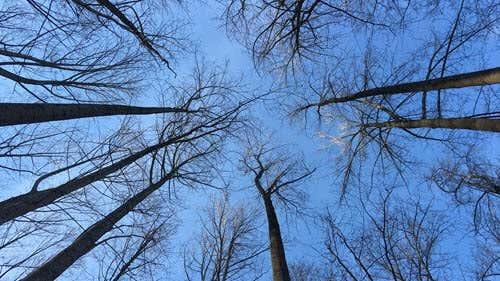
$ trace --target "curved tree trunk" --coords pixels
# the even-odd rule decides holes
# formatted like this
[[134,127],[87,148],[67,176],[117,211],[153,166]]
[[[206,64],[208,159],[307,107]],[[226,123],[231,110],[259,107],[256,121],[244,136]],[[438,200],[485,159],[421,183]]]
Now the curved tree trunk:
[[90,117],[94,117],[118,115],[142,115],[162,113],[185,112],[189,112],[188,110],[166,107],[143,107],[120,105],[96,104],[60,104],[38,103],[0,103],[0,126],[26,124],[46,122]]
[[373,123],[365,125],[364,127],[387,128],[403,128],[407,129],[418,128],[434,128],[457,129],[461,129],[483,131],[500,132],[500,120],[484,118],[449,118],[447,119],[428,119],[412,120],[392,121],[377,123]]
[[263,198],[266,210],[266,214],[267,218],[269,235],[271,256],[272,267],[273,277],[273,281],[291,281],[284,248],[281,235],[279,223],[272,201],[270,197],[264,194]]
[[30,281],[54,280],[59,276],[75,262],[81,257],[89,252],[97,246],[97,241],[108,232],[112,229],[112,227],[152,193],[161,187],[165,182],[172,177],[166,176],[159,182],[151,185],[139,193],[129,199],[123,204],[105,217],[88,228],[68,246],[38,268],[21,280]]
[[482,86],[500,83],[500,67],[480,71],[465,73],[435,79],[399,84],[383,87],[369,89],[350,95],[342,97],[336,97],[327,99],[316,104],[309,105],[303,108],[304,109],[314,106],[323,106],[336,103],[342,103],[359,99],[364,98],[382,95],[391,95],[405,93],[437,90],[468,87],[475,86]]

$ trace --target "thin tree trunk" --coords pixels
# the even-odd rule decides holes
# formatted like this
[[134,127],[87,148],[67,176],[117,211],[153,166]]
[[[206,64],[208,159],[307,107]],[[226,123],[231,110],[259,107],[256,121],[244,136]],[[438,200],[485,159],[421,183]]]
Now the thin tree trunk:
[[94,182],[101,180],[107,176],[123,168],[144,156],[154,151],[171,144],[174,141],[170,140],[147,148],[141,151],[127,157],[115,163],[98,170],[85,176],[71,180],[54,188],[38,191],[32,191],[0,202],[0,225],[13,219],[26,214],[37,209],[48,205],[52,203],[56,200],[70,193],[80,189]]
[[393,85],[384,87],[374,88],[366,90],[344,97],[338,97],[327,99],[316,104],[309,105],[301,109],[305,109],[314,106],[323,106],[335,103],[341,103],[374,96],[383,95],[391,95],[405,93],[424,91],[428,91],[444,89],[461,88],[475,86],[482,86],[500,83],[500,67],[479,71],[466,73],[434,79]]
[[270,197],[264,194],[263,198],[266,210],[270,243],[271,257],[273,277],[273,281],[291,281],[284,248],[281,235],[279,223],[276,214],[272,201]]
[[139,246],[135,252],[120,268],[118,272],[114,278],[111,280],[115,281],[119,281],[122,276],[126,274],[130,267],[146,250],[148,246],[148,244],[153,242],[152,238],[146,237],[145,237],[143,241]]
[[407,129],[416,128],[434,128],[457,129],[461,129],[483,131],[500,132],[500,120],[495,119],[479,118],[450,118],[446,119],[426,119],[414,120],[392,121],[377,123],[373,123],[365,125],[364,127],[387,128],[403,128]]
[[142,115],[162,113],[185,112],[190,112],[187,110],[168,107],[143,107],[120,105],[98,104],[59,104],[37,103],[0,103],[0,126],[26,124],[46,122],[91,117],[95,117],[117,115]]
[[163,61],[166,63],[168,68],[170,69],[169,63],[156,49],[152,44],[152,42],[147,38],[145,33],[139,30],[135,25],[119,8],[114,5],[108,0],[97,0],[100,4],[109,10],[112,14],[116,16],[123,25],[121,25],[124,29],[130,32],[137,37],[141,44],[145,47],[151,52],[159,57]]
[[[108,0],[96,0],[100,5],[108,10],[112,15],[102,13],[94,8],[94,4],[86,3],[80,0],[73,0],[73,2],[81,7],[94,14],[98,17],[104,17],[114,22],[121,28],[135,36],[144,47],[150,52],[164,62],[169,70],[173,71],[168,60],[157,50],[147,35],[142,29],[142,27],[138,28],[117,6],[113,4]],[[141,24],[139,21],[139,26]]]
[[139,193],[129,199],[123,204],[105,217],[88,228],[68,246],[38,268],[21,280],[28,281],[54,280],[59,276],[75,262],[81,257],[88,253],[98,245],[97,241],[108,232],[112,229],[112,227],[152,193],[161,187],[166,181],[170,179],[170,175],[163,178],[157,183],[151,185]]

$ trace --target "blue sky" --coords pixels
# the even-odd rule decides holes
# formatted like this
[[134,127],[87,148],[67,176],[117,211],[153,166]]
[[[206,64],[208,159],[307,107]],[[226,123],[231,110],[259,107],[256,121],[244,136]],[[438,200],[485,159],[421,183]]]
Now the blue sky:
[[[256,117],[268,132],[272,133],[278,143],[290,145],[291,149],[303,153],[307,161],[319,168],[314,177],[302,188],[315,190],[310,193],[309,205],[319,209],[326,206],[335,196],[331,193],[332,179],[328,167],[328,161],[332,159],[330,155],[326,154],[319,149],[322,145],[322,141],[317,136],[317,130],[310,130],[304,131],[303,126],[295,126],[283,115],[284,111],[271,104],[256,104],[251,110],[251,114]],[[219,28],[220,22],[216,20],[214,8],[204,4],[198,4],[197,8],[190,6],[191,18],[196,19],[193,23],[193,37],[199,40],[200,56],[204,56],[209,61],[221,62],[228,61],[231,74],[236,77],[243,76],[243,83],[248,84],[250,89],[260,89],[256,92],[267,90],[273,82],[271,77],[264,75],[259,77],[255,70],[248,52],[239,44],[226,36],[224,28]],[[290,262],[301,258],[314,259],[315,253],[311,247],[318,246],[303,242],[306,234],[309,241],[315,241],[321,243],[317,226],[312,222],[307,222],[299,217],[297,223],[292,222],[296,217],[289,217],[287,222],[284,215],[280,214],[283,220],[281,223]],[[188,191],[180,195],[186,200],[183,205],[189,207],[181,213],[182,222],[177,236],[181,240],[188,239],[199,232],[198,215],[209,201],[205,200],[214,194],[210,191],[202,191],[194,193]],[[248,188],[234,192],[231,196],[233,203],[244,202],[261,206],[261,203],[254,190],[251,178],[247,178],[236,172],[231,180],[231,187],[235,189]],[[174,262],[175,266],[171,269],[173,280],[180,280],[182,275],[182,264]],[[231,163],[227,163],[228,169],[236,169]],[[269,253],[265,253],[266,260]],[[264,280],[270,278],[269,274]],[[327,169],[321,169],[322,165]],[[176,260],[175,255],[171,259]],[[215,191],[215,196],[219,193]]]
[[[350,216],[348,204],[357,205],[350,197],[351,202],[339,205],[339,188],[335,184],[335,179],[333,170],[335,158],[338,148],[319,136],[324,129],[318,125],[306,126],[302,121],[290,120],[273,103],[265,105],[256,105],[252,112],[268,130],[273,132],[279,143],[291,144],[293,148],[303,153],[312,165],[319,168],[314,178],[302,187],[310,196],[308,204],[315,212],[321,213],[329,206]],[[190,7],[193,20],[193,37],[199,40],[200,51],[208,60],[229,62],[229,69],[234,73],[243,75],[244,81],[252,87],[259,88],[265,91],[268,86],[272,84],[272,77],[267,75],[257,76],[250,55],[240,44],[227,38],[224,27],[219,28],[220,22],[216,18],[216,12],[208,5],[201,4],[196,7]],[[470,233],[461,234],[460,230],[466,228],[470,218],[467,212],[459,208],[455,208],[449,197],[432,189],[418,177],[409,179],[408,188],[400,187],[398,196],[410,200],[411,196],[420,196],[421,200],[425,202],[432,201],[436,209],[446,210],[450,218],[450,223],[457,229],[451,230],[447,240],[443,243],[445,251],[464,258],[453,259],[452,268],[456,269],[457,276],[467,272],[466,268],[471,261],[467,257],[474,248]],[[289,263],[300,261],[315,262],[320,260],[317,253],[314,249],[322,249],[322,241],[323,235],[320,231],[321,227],[316,220],[309,218],[288,217],[279,210]],[[206,200],[205,191],[195,194],[188,192],[184,198],[188,200],[185,205],[190,206],[187,210],[183,211],[181,217],[183,221],[178,234],[179,239],[187,238],[198,232],[195,213],[205,206]],[[232,195],[233,201],[241,200],[245,202],[251,201],[255,204],[260,204],[253,192],[250,180],[238,175],[233,180],[233,186],[251,186],[246,192],[237,192]],[[422,156],[436,155],[436,146],[417,148],[423,152]],[[500,138],[491,137],[491,147],[485,150],[495,151],[499,144]],[[181,277],[174,272],[181,272],[174,266],[171,270],[176,281]],[[494,55],[494,60],[488,65],[498,65],[498,56]],[[463,243],[460,247],[455,247],[457,239]],[[327,124],[327,129],[329,134],[334,134]],[[312,216],[318,219],[318,214]],[[400,42],[404,45],[409,43]]]
[[[356,213],[349,213],[350,205],[356,206],[356,188],[351,189],[350,201],[339,204],[339,188],[334,173],[335,163],[339,148],[332,144],[326,139],[319,137],[319,133],[324,131],[335,136],[335,131],[326,122],[321,126],[315,124],[313,118],[307,127],[302,121],[288,119],[282,108],[271,101],[255,105],[250,112],[277,139],[277,143],[287,144],[295,151],[302,153],[311,166],[319,168],[314,177],[302,187],[310,196],[308,204],[314,211],[320,213],[328,206],[346,214],[349,219],[357,220]],[[275,82],[273,76],[264,74],[260,76],[256,73],[250,55],[241,45],[227,38],[224,28],[220,28],[221,23],[216,20],[217,12],[213,7],[195,1],[189,8],[190,17],[194,20],[191,26],[192,36],[198,44],[199,55],[207,61],[221,63],[228,60],[229,71],[231,75],[242,78],[247,87],[257,92],[266,91]],[[471,233],[460,231],[468,227],[470,217],[467,209],[455,208],[449,197],[427,186],[419,176],[410,177],[407,186],[401,186],[401,182],[396,182],[399,197],[410,200],[414,195],[425,201],[432,201],[437,209],[446,209],[454,229],[444,244],[444,250],[463,258],[454,259],[454,267],[459,268],[471,262],[468,258],[471,250],[474,246]],[[211,190],[202,190],[194,191],[185,189],[178,192],[185,208],[179,212],[179,218],[182,222],[176,235],[172,240],[172,251],[168,271],[172,280],[182,280],[181,245],[190,240],[199,230],[198,215],[208,202],[208,198],[219,192]],[[289,263],[300,260],[319,261],[317,254],[313,248],[322,248],[322,235],[317,220],[310,218],[287,217],[282,210],[278,210],[281,221]],[[230,175],[231,186],[235,189],[247,187],[246,191],[235,191],[231,197],[234,202],[242,201],[260,206],[259,201],[251,185],[251,179],[245,177],[236,171]],[[106,117],[105,122],[101,117],[94,120],[73,121],[91,136],[107,135],[122,119]],[[21,180],[13,175],[14,181],[4,183],[1,199],[23,192],[33,179],[25,177]],[[179,60],[175,67],[178,76],[167,75],[168,79],[179,80],[185,74],[189,73],[192,66],[192,58]],[[499,156],[500,137],[492,135],[486,143],[490,146],[483,149],[491,153],[490,157],[499,163]],[[439,155],[438,146],[420,144],[415,149],[422,158]],[[137,99],[137,103],[143,105],[156,105],[155,95],[146,93],[147,98]],[[500,64],[500,55],[496,54],[489,57],[486,65],[495,66]],[[141,122],[145,128],[152,122],[146,117],[140,117]],[[235,170],[234,163],[225,163],[228,170]],[[54,129],[59,127],[60,123],[56,122],[49,125]],[[238,150],[236,146],[232,145],[231,150]],[[410,42],[398,42],[402,46]],[[457,240],[461,241],[461,245],[454,244]],[[5,95],[1,100],[9,100]],[[234,162],[238,161],[234,153]],[[318,217],[315,213],[312,217]]]
[[[253,111],[265,127],[274,133],[280,143],[290,144],[305,155],[307,160],[314,166],[319,168],[315,177],[304,188],[310,196],[308,205],[318,212],[323,212],[326,206],[336,208],[350,217],[348,204],[357,205],[354,202],[339,204],[339,188],[335,185],[334,166],[335,156],[339,152],[338,147],[319,137],[319,133],[326,129],[328,134],[335,135],[331,128],[316,125],[305,126],[304,122],[291,121],[282,112],[278,112],[277,107],[272,105],[257,105]],[[429,186],[420,176],[411,177],[411,172],[408,181],[408,186],[404,186],[401,182],[394,184],[400,186],[397,190],[397,195],[404,200],[420,200],[424,202],[433,202],[433,209],[445,211],[451,227],[447,237],[443,244],[443,251],[452,254],[453,258],[451,263],[457,278],[469,274],[468,269],[472,261],[469,257],[476,247],[474,243],[473,234],[464,230],[468,228],[471,222],[470,209],[456,207],[450,197]],[[216,61],[228,60],[230,69],[238,73],[243,73],[246,82],[253,86],[264,89],[273,82],[271,76],[264,75],[260,76],[256,75],[251,58],[247,51],[236,42],[230,40],[226,37],[224,28],[216,27],[221,24],[214,19],[216,14],[209,6],[201,5],[192,9],[194,37],[200,40],[200,50],[208,59]],[[305,220],[299,218],[297,223],[289,223],[284,214],[280,212],[286,245],[288,258],[290,263],[301,260],[310,261],[318,261],[317,253],[312,248],[322,248],[322,235],[316,221],[309,218]],[[436,159],[440,158],[443,148],[436,145],[417,142],[416,152],[422,159],[429,158]],[[494,153],[489,155],[495,163],[500,163],[499,153],[500,139],[498,135],[488,137],[487,147],[483,147],[484,151]],[[493,51],[486,54],[487,61],[482,62],[489,67],[500,65],[500,55]],[[392,47],[396,49],[408,46],[419,34],[409,34],[405,39]],[[192,224],[182,225],[179,233],[181,237],[189,236],[189,232],[194,230]],[[248,193],[233,194],[233,197],[243,201],[255,200],[255,196],[249,196],[251,188]],[[235,184],[249,185],[248,179],[240,179],[236,178]],[[194,199],[194,206],[204,204],[203,200]],[[485,48],[489,50],[495,50],[495,44],[489,41],[492,45]],[[474,70],[474,66],[470,69],[463,70]],[[460,240],[460,246],[456,245]],[[288,218],[292,220],[298,218]]]

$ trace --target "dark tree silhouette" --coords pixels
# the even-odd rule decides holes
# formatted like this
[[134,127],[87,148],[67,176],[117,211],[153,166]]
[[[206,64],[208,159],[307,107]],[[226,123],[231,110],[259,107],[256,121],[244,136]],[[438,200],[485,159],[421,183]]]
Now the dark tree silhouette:
[[232,207],[226,197],[221,199],[213,200],[205,211],[205,214],[202,218],[202,231],[194,241],[198,242],[198,247],[194,250],[191,243],[187,244],[184,253],[184,269],[187,280],[214,281],[247,280],[258,280],[265,272],[262,267],[259,257],[269,249],[258,238],[259,234],[257,222],[257,215],[254,211],[243,206]]
[[272,147],[268,144],[253,140],[248,142],[247,149],[242,159],[243,171],[252,176],[254,185],[264,204],[267,219],[273,277],[273,281],[287,281],[291,280],[278,217],[276,211],[273,200],[279,201],[287,205],[296,206],[295,200],[301,200],[295,197],[301,193],[296,188],[314,173],[314,170],[309,169],[300,158],[289,155],[287,151]]

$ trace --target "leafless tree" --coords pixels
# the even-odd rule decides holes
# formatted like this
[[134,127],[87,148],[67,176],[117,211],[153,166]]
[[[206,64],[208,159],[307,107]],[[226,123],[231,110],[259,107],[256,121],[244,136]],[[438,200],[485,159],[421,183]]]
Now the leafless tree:
[[[137,0],[29,0],[4,2],[0,8],[0,76],[7,91],[14,92],[7,102],[0,103],[0,172],[16,172],[23,181],[0,199],[0,279],[47,280],[79,274],[94,280],[153,279],[174,227],[174,199],[179,188],[214,187],[227,140],[236,135],[246,121],[240,115],[255,98],[236,98],[240,82],[227,80],[226,69],[208,68],[197,63],[189,79],[159,81],[158,76],[176,76],[176,56],[189,48],[181,30],[185,22],[178,17],[183,1]],[[430,1],[232,0],[222,2],[227,32],[241,41],[251,52],[256,68],[272,72],[292,95],[272,102],[292,105],[295,114],[307,117],[313,108],[330,131],[323,134],[344,149],[337,159],[343,195],[352,184],[385,187],[380,183],[396,177],[415,188],[423,167],[432,169],[428,181],[455,198],[457,203],[472,206],[477,234],[489,242],[499,243],[497,210],[499,191],[497,160],[491,152],[484,156],[470,148],[490,145],[500,131],[498,93],[500,70],[495,61],[500,6],[493,0]],[[447,231],[447,222],[428,205],[403,202],[393,207],[388,194],[375,206],[362,205],[362,228],[346,228],[331,212],[322,219],[326,234],[324,255],[330,267],[316,261],[288,264],[279,216],[279,206],[287,212],[302,212],[307,191],[302,187],[315,171],[307,166],[301,156],[274,144],[274,138],[266,142],[253,139],[245,143],[240,168],[250,179],[266,214],[269,248],[257,241],[256,212],[230,206],[227,200],[216,201],[207,211],[197,250],[184,252],[184,269],[188,280],[257,280],[263,276],[259,255],[269,249],[273,280],[361,280],[428,281],[452,279],[453,273],[440,244]],[[498,275],[499,255],[485,243],[477,252],[477,266],[470,271],[479,280],[492,280]],[[99,122],[89,117],[126,115],[109,134],[74,125],[70,122]],[[161,107],[130,106],[154,87],[160,87]],[[146,116],[155,122],[137,123],[135,115],[158,114]],[[445,149],[446,153],[427,152],[427,144]],[[86,271],[86,261],[97,266],[95,272]]]
[[[1,228],[6,236],[6,241],[16,240],[1,250],[6,253],[30,239],[53,242],[54,246],[41,247],[42,253],[35,252],[19,263],[19,255],[13,254],[8,256],[13,259],[7,276],[51,280],[70,269],[68,275],[74,271],[74,262],[88,259],[90,253],[95,253],[102,267],[99,272],[101,278],[108,280],[116,277],[119,272],[131,276],[138,270],[131,264],[152,265],[151,260],[141,261],[138,256],[151,246],[157,244],[146,234],[154,229],[137,219],[132,220],[135,213],[146,214],[146,217],[154,217],[159,207],[146,210],[143,206],[158,196],[173,196],[178,185],[192,187],[211,184],[216,176],[213,171],[218,168],[214,159],[220,155],[225,141],[238,131],[245,121],[239,116],[252,100],[235,101],[235,93],[238,83],[227,79],[226,74],[221,68],[213,71],[197,66],[193,75],[194,83],[189,83],[170,89],[180,105],[186,108],[198,108],[195,112],[173,112],[162,117],[151,130],[140,131],[128,142],[110,142],[108,148],[97,149],[93,153],[44,174],[33,183],[29,192],[6,199],[1,203],[5,210]],[[48,226],[47,235],[34,238],[28,234],[17,239],[17,234],[7,230],[38,225]],[[134,253],[128,248],[123,248],[129,238],[137,241],[139,235],[145,244]],[[99,250],[102,244],[117,253],[112,257]],[[109,262],[117,258],[130,260]],[[77,232],[82,233],[75,238]]]
[[310,261],[302,261],[296,262],[291,264],[290,269],[291,280],[296,281],[333,281],[338,279],[332,273],[328,268],[328,266],[315,264]]
[[4,30],[1,42],[2,47],[0,53],[2,57],[0,76],[11,81],[24,93],[39,101],[54,99],[85,101],[119,100],[136,87],[140,81],[139,71],[144,71],[144,66],[156,58],[171,69],[170,61],[179,48],[182,41],[182,33],[174,20],[166,22],[163,16],[160,22],[155,22],[160,18],[154,14],[160,11],[169,11],[165,4],[154,1],[98,1],[94,2],[82,0],[62,1],[45,0],[41,1],[29,0],[25,1],[8,1],[2,7],[0,14],[0,29]]
[[167,123],[160,128],[159,136],[154,145],[147,144],[137,152],[129,151],[120,158],[115,159],[107,165],[102,163],[58,186],[42,190],[31,189],[28,193],[10,198],[1,202],[2,215],[1,224],[47,205],[64,196],[80,189],[92,183],[103,179],[149,154],[156,153],[160,149],[174,144],[193,141],[217,135],[221,132],[229,132],[228,128],[239,125],[236,118],[249,101],[227,108],[222,101],[228,102],[235,86],[231,83],[221,84],[223,80],[212,80],[219,79],[216,73],[212,73],[207,71],[207,73],[196,72],[194,88],[191,88],[190,96],[182,95],[182,104],[186,106],[199,106],[200,111],[195,114],[186,114],[182,112],[171,115],[166,121]]
[[202,231],[199,238],[195,239],[199,245],[194,250],[190,242],[184,252],[184,269],[187,280],[218,281],[241,280],[259,280],[265,272],[262,267],[260,259],[261,254],[267,251],[266,243],[258,240],[259,232],[256,212],[244,206],[231,207],[227,197],[213,200],[205,211],[205,215],[202,219]]
[[65,120],[90,117],[96,117],[118,115],[142,115],[164,113],[173,113],[180,112],[191,113],[195,111],[183,108],[161,107],[142,107],[121,105],[99,104],[57,104],[37,103],[33,104],[19,103],[0,103],[0,110],[4,113],[0,118],[0,126],[4,126],[36,123]]
[[[187,186],[202,185],[209,185],[213,178],[211,171],[215,168],[212,164],[213,159],[221,149],[226,129],[234,129],[235,119],[241,107],[237,106],[228,112],[211,117],[212,121],[222,122],[218,124],[212,122],[204,123],[188,130],[188,134],[178,134],[182,138],[187,137],[186,141],[180,142],[171,141],[169,145],[159,146],[153,151],[147,153],[151,159],[149,168],[139,169],[139,173],[131,171],[136,177],[141,174],[147,176],[142,181],[127,175],[127,171],[123,171],[124,175],[108,179],[111,183],[115,182],[119,185],[130,185],[137,187],[142,183],[148,185],[137,193],[138,188],[129,188],[132,195],[124,198],[114,210],[103,216],[83,231],[71,244],[54,255],[42,265],[36,268],[23,279],[28,280],[51,280],[56,278],[68,269],[71,265],[97,247],[106,240],[105,235],[113,231],[114,227],[154,193],[165,185],[170,190],[177,185]],[[172,133],[179,133],[179,124],[169,123],[163,130],[159,131],[159,142]],[[170,125],[178,129],[173,132],[168,131]],[[183,119],[184,130],[188,125],[187,120]],[[202,131],[198,134],[191,135],[193,131]],[[224,125],[222,119],[229,122]]]
[[[166,218],[160,222],[162,223],[152,224],[141,234],[132,234],[128,237],[124,237],[125,241],[120,244],[124,245],[120,248],[110,247],[114,250],[106,252],[111,252],[113,256],[112,261],[103,271],[103,280],[111,280],[115,281],[124,279],[126,277],[131,278],[136,278],[140,277],[142,273],[153,270],[160,270],[155,265],[161,264],[157,260],[165,257],[161,256],[162,250],[158,251],[160,244],[170,243],[171,236],[174,230],[175,225],[172,221],[170,217]],[[111,239],[107,239],[105,244],[110,244]]]
[[[174,10],[183,9],[182,5],[160,1],[85,1],[26,0],[22,1],[6,1],[0,9],[0,75],[4,97],[2,107],[1,126],[36,123],[54,120],[64,120],[83,117],[171,112],[165,105],[176,99],[169,97],[162,109],[129,107],[115,103],[127,104],[136,102],[134,96],[145,96],[143,92],[151,92],[153,76],[145,73],[169,73],[173,71],[174,57],[184,51],[184,35],[181,26],[186,24],[178,19]],[[58,123],[55,127],[39,125],[3,128],[0,140],[1,169],[13,171],[30,176],[39,176],[55,163],[78,154],[66,149],[75,138],[81,140],[83,148],[87,138],[96,143],[103,140],[86,132],[85,124]],[[158,15],[169,12],[169,18]],[[21,162],[32,162],[28,166]],[[73,103],[60,104],[69,101]]]
[[245,173],[253,177],[253,183],[264,204],[267,219],[273,277],[275,281],[291,280],[279,222],[273,201],[282,203],[285,207],[298,208],[302,202],[304,194],[297,186],[301,184],[313,174],[315,170],[308,168],[304,161],[299,156],[295,156],[282,148],[274,147],[269,143],[259,142],[255,140],[249,140],[246,146],[246,151],[242,158],[242,166]]
[[489,245],[482,244],[477,248],[476,255],[477,264],[474,270],[475,276],[475,280],[480,281],[487,281],[494,280],[500,276],[500,257],[496,249],[497,244]]
[[294,79],[284,79],[289,95],[272,100],[273,104],[287,104],[293,108],[292,115],[309,117],[308,109],[316,109],[325,134],[331,141],[344,146],[336,164],[343,192],[353,182],[370,177],[396,175],[408,185],[407,171],[412,170],[412,177],[418,169],[417,163],[430,167],[436,162],[435,157],[423,158],[419,148],[428,145],[451,152],[455,162],[462,157],[468,146],[485,144],[491,139],[495,140],[500,127],[498,119],[498,98],[499,68],[488,57],[497,52],[498,47],[489,48],[498,20],[498,5],[492,1],[433,1],[422,3],[403,1],[330,1],[321,0],[289,1],[235,1],[224,2],[223,19],[230,35],[238,37],[251,53],[258,69],[280,70],[278,77],[292,73]]
[[498,204],[500,193],[500,170],[498,166],[490,162],[479,159],[474,151],[469,151],[462,157],[454,161],[444,160],[435,167],[429,179],[434,184],[447,193],[452,194],[456,202],[460,205],[471,205],[473,210],[473,214],[475,229],[477,231],[485,230],[492,235],[496,240],[500,240],[499,220],[496,208]]
[[406,205],[399,207],[390,206],[390,194],[384,197],[374,210],[369,210],[366,206],[364,211],[368,217],[368,221],[363,225],[358,226],[354,223],[339,223],[343,218],[335,218],[333,213],[328,213],[323,219],[326,232],[326,238],[325,242],[326,252],[325,256],[330,260],[332,269],[339,272],[342,280],[448,280],[452,269],[447,267],[447,255],[440,250],[440,244],[446,235],[447,228],[446,221],[428,205],[415,204],[410,207]]
[[[198,173],[197,168],[193,171],[186,167],[190,162],[201,158],[214,152],[215,147],[209,146],[202,153],[184,146],[179,145],[174,148],[172,152],[163,154],[161,162],[161,167],[158,172],[159,180],[150,179],[151,184],[127,200],[117,208],[100,220],[89,227],[68,246],[54,256],[49,260],[26,276],[23,280],[51,280],[55,279],[60,275],[77,260],[99,245],[98,241],[107,233],[112,230],[114,225],[123,218],[154,192],[170,181],[178,178],[182,179],[184,175],[186,181],[191,181],[192,175]],[[195,182],[202,182],[194,178]],[[172,157],[172,159],[164,159],[167,157]]]
[[400,4],[395,1],[387,1],[382,5],[378,5],[378,1],[354,1],[346,2],[315,0],[293,1],[274,0],[270,1],[254,0],[250,1],[244,0],[232,0],[223,3],[225,8],[222,17],[231,35],[241,39],[250,50],[256,63],[260,63],[270,60],[271,68],[294,68],[302,59],[318,61],[318,55],[328,53],[328,49],[333,48],[336,44],[337,40],[336,36],[345,32],[342,28],[349,29],[350,25],[373,26],[389,30],[391,24],[395,24],[405,15],[397,15],[402,11],[398,11]]
[[[312,107],[321,108],[347,102],[348,118],[358,123],[360,130],[378,132],[398,128],[408,132],[416,128],[442,128],[475,130],[499,132],[496,108],[486,107],[484,112],[469,113],[465,110],[453,111],[450,107],[448,112],[443,100],[444,90],[458,88],[496,84],[500,83],[500,73],[498,67],[472,72],[464,72],[449,76],[445,75],[446,70],[463,66],[466,60],[473,57],[465,48],[475,40],[490,33],[492,27],[498,19],[492,12],[498,7],[489,0],[476,4],[470,1],[461,1],[457,7],[446,1],[425,4],[407,3],[403,1],[386,1],[382,4],[377,1],[338,3],[334,1],[243,1],[235,0],[226,5],[223,18],[233,32],[234,28],[248,40],[253,56],[261,60],[269,59],[271,67],[281,64],[289,65],[297,55],[315,61],[314,67],[318,68],[316,61],[325,61],[334,67],[319,68],[320,73],[324,70],[325,81],[323,87],[310,83],[311,89],[305,99],[310,100],[315,94],[319,96],[319,101],[299,106],[299,112]],[[434,12],[450,13],[455,7],[457,10],[450,27],[442,26],[447,32],[442,39],[437,33],[427,49],[434,51],[423,56],[430,59],[427,68],[416,66],[410,69],[416,54],[405,61],[394,61],[394,56],[380,59],[373,58],[380,53],[376,40],[390,40],[401,35],[395,29],[411,29],[411,24],[433,22],[440,17]],[[335,46],[329,46],[326,42],[335,41],[335,36],[360,25],[370,30],[362,33],[368,42],[361,54],[350,54],[336,55]],[[427,105],[430,91],[437,91],[435,118],[429,118]],[[350,55],[361,68],[347,73],[343,68],[349,68]],[[415,82],[404,83],[408,78],[421,73],[425,74],[425,79]],[[422,119],[416,119],[415,107],[421,106]],[[422,91],[422,102],[417,102],[414,95]],[[445,99],[452,103],[468,92],[461,92],[456,99]],[[390,66],[380,65],[385,62],[394,64]],[[388,35],[384,30],[391,30],[393,35]],[[299,79],[300,85],[309,79]],[[474,99],[463,98],[470,104]],[[491,99],[496,99],[492,92]],[[443,117],[447,114],[456,116]],[[353,92],[357,87],[362,89]],[[390,97],[399,94],[397,98]]]

